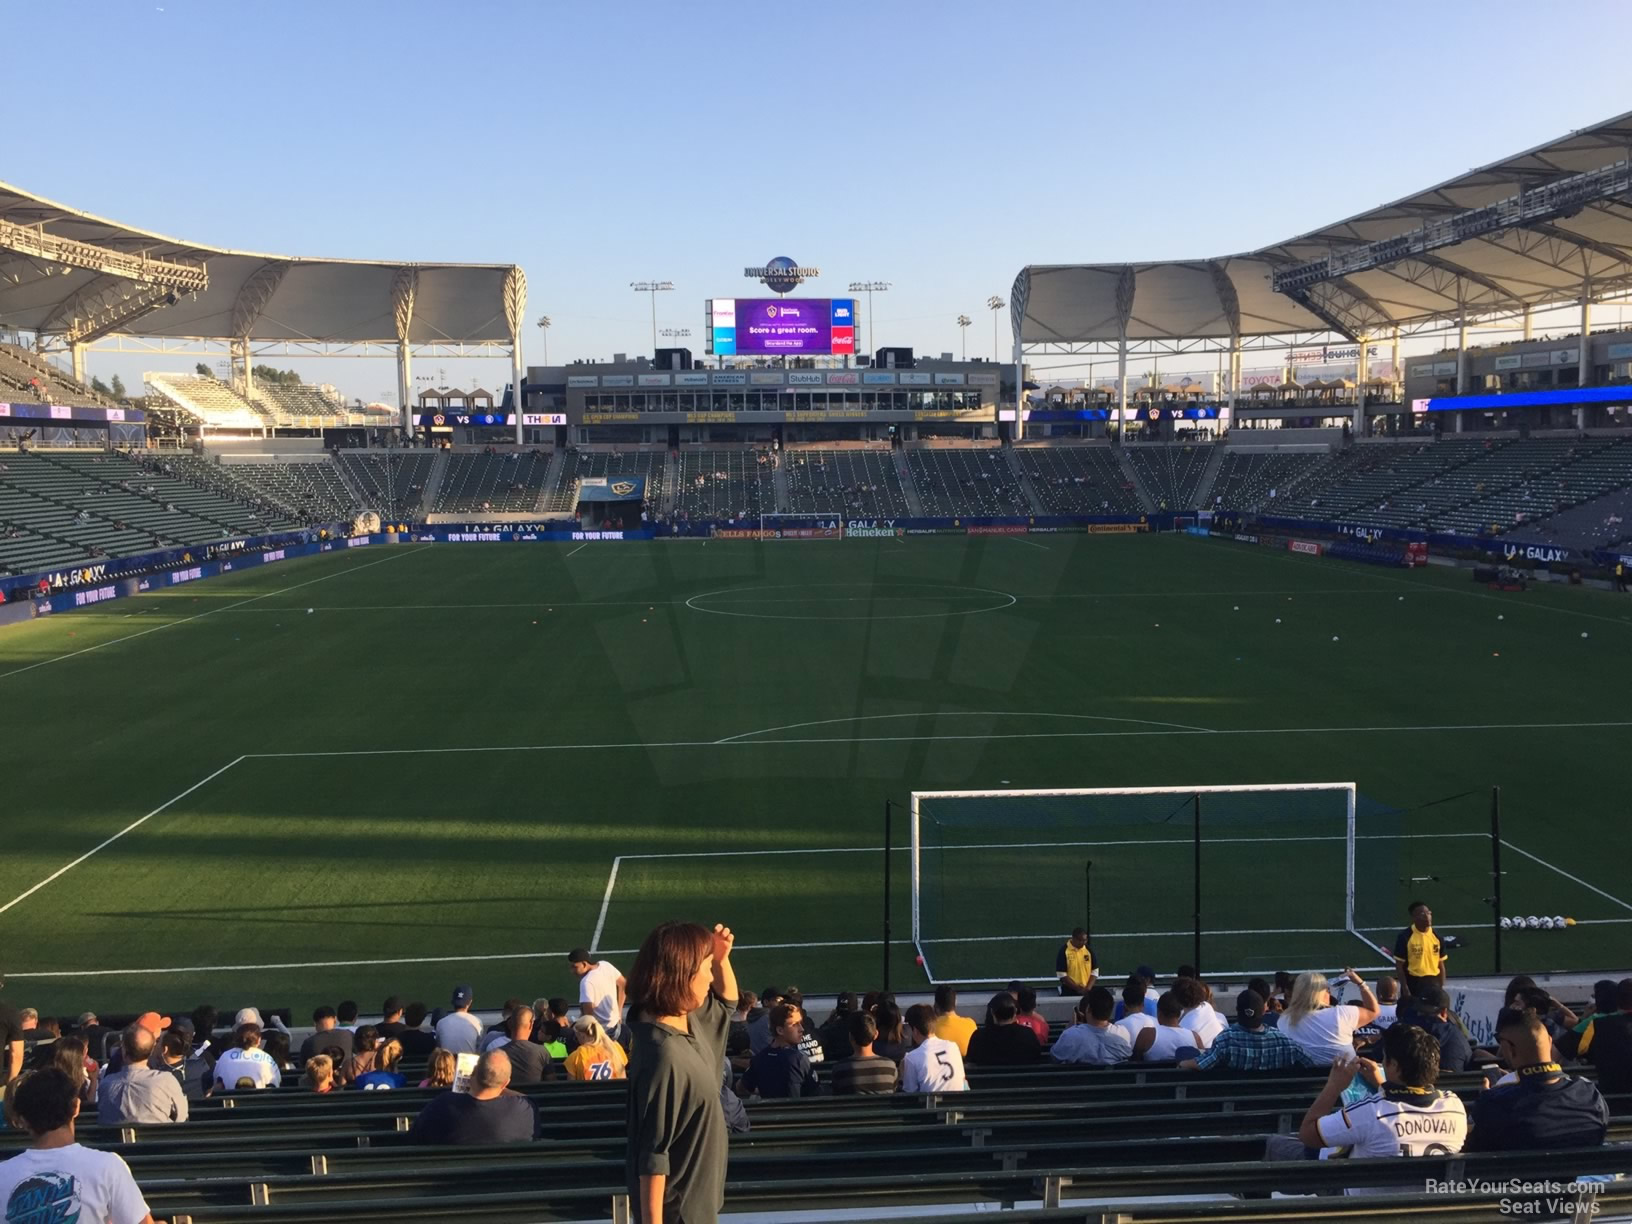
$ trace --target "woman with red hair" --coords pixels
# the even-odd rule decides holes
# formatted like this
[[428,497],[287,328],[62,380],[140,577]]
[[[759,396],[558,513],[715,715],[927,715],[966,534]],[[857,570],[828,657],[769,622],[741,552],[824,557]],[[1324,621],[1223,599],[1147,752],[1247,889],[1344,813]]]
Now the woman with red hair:
[[729,958],[735,940],[732,931],[718,924],[711,931],[693,923],[667,922],[652,930],[642,945],[628,979],[632,1044],[629,1068],[627,1179],[641,1224],[711,1224],[723,1206],[728,1134],[719,1095],[730,1021],[738,1001],[737,983]]

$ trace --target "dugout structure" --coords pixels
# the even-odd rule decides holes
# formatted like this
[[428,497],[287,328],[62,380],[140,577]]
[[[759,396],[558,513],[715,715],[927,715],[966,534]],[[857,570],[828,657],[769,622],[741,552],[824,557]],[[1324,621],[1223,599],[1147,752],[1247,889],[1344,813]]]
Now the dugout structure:
[[[1397,906],[1399,836],[1381,807],[1368,833],[1360,833],[1362,802],[1354,783],[1336,782],[1263,785],[923,792],[911,794],[911,937],[931,983],[983,984],[1016,978],[1051,981],[1057,948],[1075,926],[1085,926],[1107,983],[1146,963],[1165,975],[1182,962],[1219,977],[1261,974],[1280,969],[1388,968],[1391,961],[1365,929]],[[1368,908],[1360,885],[1378,881]]]

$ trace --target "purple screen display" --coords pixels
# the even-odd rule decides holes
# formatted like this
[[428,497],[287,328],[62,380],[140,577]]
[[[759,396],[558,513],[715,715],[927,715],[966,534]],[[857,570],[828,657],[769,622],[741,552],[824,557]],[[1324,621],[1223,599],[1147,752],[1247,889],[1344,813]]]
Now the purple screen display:
[[828,354],[831,349],[832,332],[830,299],[736,299],[735,307],[737,352],[741,354]]

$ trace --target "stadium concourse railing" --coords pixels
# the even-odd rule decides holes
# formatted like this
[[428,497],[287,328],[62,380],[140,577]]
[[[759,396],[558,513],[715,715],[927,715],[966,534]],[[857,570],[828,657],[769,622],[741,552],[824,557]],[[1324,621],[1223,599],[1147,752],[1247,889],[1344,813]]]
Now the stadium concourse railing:
[[[1376,1161],[1264,1163],[1264,1134],[1292,1132],[1325,1078],[1317,1073],[1199,1074],[1158,1067],[1092,1068],[1050,1065],[1021,1069],[972,1069],[969,1093],[752,1103],[752,1133],[732,1138],[726,1209],[762,1213],[984,1202],[1009,1204],[1132,1197],[1110,1219],[1199,1219],[1231,1208],[1221,1196],[1332,1193],[1351,1185],[1422,1191],[1426,1182],[1463,1183],[1463,1189],[1438,1188],[1432,1214],[1493,1204],[1526,1196],[1491,1188],[1517,1179],[1566,1185],[1583,1176],[1612,1177],[1632,1172],[1632,1099],[1612,1097],[1611,1146],[1583,1151]],[[349,1220],[617,1219],[622,1208],[626,1084],[557,1082],[521,1088],[540,1107],[538,1143],[497,1147],[433,1148],[408,1145],[406,1127],[431,1090],[316,1095],[292,1088],[196,1101],[192,1120],[179,1126],[79,1127],[82,1142],[118,1152],[128,1161],[156,1214],[195,1224],[254,1219]],[[1310,1220],[1331,1214],[1331,1200],[1277,1205],[1277,1218]],[[1632,1182],[1589,1189],[1605,1211],[1632,1205]],[[1479,1075],[1444,1076],[1441,1085],[1470,1100],[1481,1088]],[[0,1154],[24,1142],[15,1132],[0,1131]],[[1174,1203],[1175,1196],[1214,1195],[1212,1203]]]

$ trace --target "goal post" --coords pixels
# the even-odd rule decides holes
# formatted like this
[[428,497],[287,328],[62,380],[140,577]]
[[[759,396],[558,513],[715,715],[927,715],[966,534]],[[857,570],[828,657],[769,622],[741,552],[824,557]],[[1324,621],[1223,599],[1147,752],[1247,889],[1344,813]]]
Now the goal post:
[[[1055,954],[1074,927],[1086,927],[1106,981],[1118,981],[1140,964],[1153,965],[1163,977],[1185,962],[1213,976],[1254,976],[1285,970],[1385,967],[1389,961],[1357,920],[1357,892],[1363,873],[1357,855],[1358,790],[1351,782],[1031,790],[1021,789],[912,792],[910,812],[911,937],[926,974],[933,984],[995,984],[1015,979],[1051,982]],[[1373,876],[1393,870],[1379,859]]]

